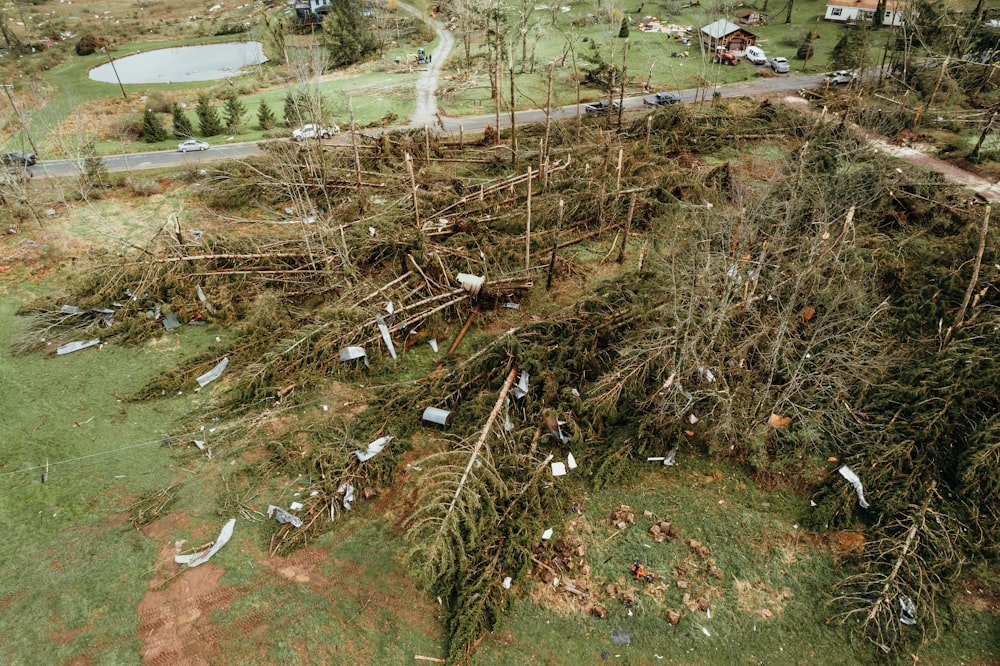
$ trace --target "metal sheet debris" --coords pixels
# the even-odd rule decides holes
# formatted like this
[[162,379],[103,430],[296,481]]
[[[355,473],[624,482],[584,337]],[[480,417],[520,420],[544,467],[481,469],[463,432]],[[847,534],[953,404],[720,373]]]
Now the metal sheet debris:
[[664,457],[663,464],[666,466],[674,466],[676,463],[676,456],[678,452],[678,447],[675,447],[670,450],[665,458]]
[[464,290],[470,293],[473,297],[477,297],[485,281],[485,277],[481,276],[477,276],[470,274],[460,273],[455,277]]
[[196,445],[200,450],[204,451],[206,447],[206,442],[202,440],[192,440],[192,443]]
[[619,630],[612,630],[612,643],[616,645],[630,645],[631,638],[630,636],[630,632]]
[[859,504],[863,509],[868,509],[869,505],[864,496],[863,486],[859,477],[847,465],[843,465],[838,471],[854,488],[858,497]]
[[438,343],[436,338],[434,338],[429,341],[429,344],[434,352],[438,354]]
[[57,348],[56,353],[60,355],[68,354],[100,344],[100,339],[92,339],[85,341],[76,341],[65,344]]
[[291,524],[292,526],[297,528],[302,526],[302,520],[298,517],[277,506],[269,505],[267,513],[268,517],[275,518],[280,524]]
[[[299,502],[291,502],[289,506],[289,508],[293,511],[297,511],[303,508],[303,504]],[[295,494],[298,495],[298,493]]]
[[355,489],[350,483],[344,483],[337,489],[337,494],[344,494],[344,497],[342,501],[344,509],[349,510],[351,509],[351,505],[354,500],[354,495]]
[[567,472],[565,464],[562,462],[554,462],[551,464],[552,474],[555,478],[556,477],[565,475]]
[[383,320],[381,312],[378,312],[376,320],[377,326],[388,349],[391,357],[395,360],[397,357],[388,327]]
[[900,607],[899,621],[903,624],[912,626],[917,624],[916,615],[916,605],[912,598],[906,595],[900,595],[899,599]]
[[553,528],[548,528],[543,532],[542,536],[542,540],[549,540],[553,536],[554,532]]
[[446,410],[441,409],[434,407],[427,407],[422,414],[422,420],[427,422],[432,423],[446,427],[450,425],[451,421],[451,412]]
[[341,362],[347,362],[362,359],[366,368],[370,367],[365,348],[364,347],[356,346],[350,346],[342,349],[340,351],[339,357]]
[[569,453],[567,459],[567,466],[569,470],[577,469],[578,465],[572,453]]
[[60,310],[61,314],[83,314],[83,309],[77,306],[63,304]]
[[510,398],[509,396],[505,398],[505,414],[504,431],[509,432],[513,431],[516,427],[514,422],[510,419]]
[[176,563],[182,564],[186,564],[190,567],[194,567],[206,562],[218,552],[231,538],[233,533],[236,519],[232,517],[223,527],[218,537],[210,549],[199,553],[176,555],[174,559]]
[[388,436],[383,436],[369,443],[365,452],[357,451],[359,450],[354,451],[359,461],[366,461],[373,457],[377,454],[382,451],[386,444],[392,440],[395,437],[390,435]]
[[229,360],[228,357],[224,357],[213,369],[198,377],[196,380],[200,387],[203,387],[220,377],[228,365]]
[[164,328],[168,330],[179,328],[181,324],[174,313],[169,311],[164,314],[163,323]]
[[518,382],[512,387],[512,391],[516,399],[524,398],[528,392],[528,387],[530,376],[527,370],[522,370]]
[[517,310],[520,308],[520,304],[515,302],[511,302],[509,301],[505,303],[503,307],[507,309]]

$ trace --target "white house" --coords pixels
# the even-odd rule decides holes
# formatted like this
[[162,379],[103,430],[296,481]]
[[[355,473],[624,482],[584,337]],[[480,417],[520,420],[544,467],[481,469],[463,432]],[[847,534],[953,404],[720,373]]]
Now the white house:
[[[855,23],[861,21],[871,21],[879,7],[879,0],[828,0],[824,19],[828,21],[847,23]],[[905,1],[886,0],[885,7],[881,20],[883,26],[898,26],[902,25],[908,5]]]

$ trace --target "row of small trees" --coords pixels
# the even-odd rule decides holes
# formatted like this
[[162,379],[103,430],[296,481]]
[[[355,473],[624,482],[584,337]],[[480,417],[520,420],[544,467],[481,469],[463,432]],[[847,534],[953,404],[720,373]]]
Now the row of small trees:
[[[209,95],[205,93],[199,95],[195,113],[198,123],[198,135],[204,137],[215,136],[224,132],[239,133],[244,129],[244,118],[247,112],[246,107],[234,92],[226,97],[221,116],[217,107],[212,105]],[[178,139],[190,139],[196,135],[191,119],[179,103],[173,102],[171,109],[171,126],[169,130],[165,127],[159,114],[147,107],[143,117],[143,138],[148,143],[157,143],[167,140],[171,135]],[[285,97],[283,115],[285,124],[290,127],[301,124],[314,114],[308,111],[312,106],[301,94],[296,96],[290,93]],[[257,119],[260,130],[274,129],[280,121],[267,102],[262,101],[257,108]]]

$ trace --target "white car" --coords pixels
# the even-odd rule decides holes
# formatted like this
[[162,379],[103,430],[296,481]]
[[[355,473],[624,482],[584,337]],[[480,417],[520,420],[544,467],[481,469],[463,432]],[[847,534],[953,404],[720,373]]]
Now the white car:
[[340,133],[340,128],[336,125],[325,127],[311,123],[304,125],[300,128],[293,130],[292,135],[293,140],[298,141],[320,137],[324,139],[328,139],[333,135]]
[[771,57],[769,60],[770,68],[776,73],[788,73],[790,70],[790,65],[785,57]]
[[203,151],[208,149],[210,145],[206,142],[197,140],[188,140],[178,144],[178,151],[184,153],[194,151]]

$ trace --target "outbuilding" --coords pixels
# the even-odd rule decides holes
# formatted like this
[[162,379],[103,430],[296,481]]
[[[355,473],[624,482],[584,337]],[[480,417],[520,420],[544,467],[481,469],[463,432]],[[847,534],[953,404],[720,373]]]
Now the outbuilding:
[[742,53],[747,47],[756,44],[756,35],[726,19],[721,19],[701,28],[701,35],[702,43],[709,51],[714,52],[720,47],[733,52]]

